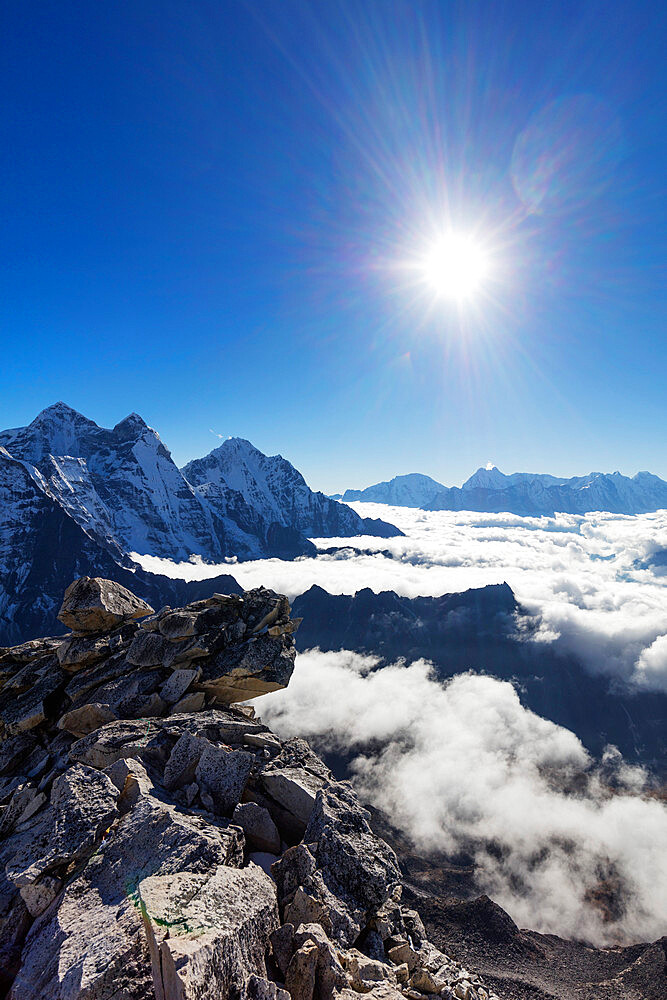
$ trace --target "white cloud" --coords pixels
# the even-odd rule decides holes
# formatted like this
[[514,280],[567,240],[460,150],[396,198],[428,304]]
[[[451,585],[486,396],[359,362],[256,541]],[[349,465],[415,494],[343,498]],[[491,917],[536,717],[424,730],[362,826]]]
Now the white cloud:
[[[302,735],[330,747],[359,753],[353,763],[354,781],[363,798],[379,807],[422,849],[467,850],[474,853],[479,884],[523,926],[586,940],[599,946],[659,937],[667,921],[667,806],[646,793],[644,771],[625,764],[617,751],[611,748],[597,769],[574,734],[523,709],[511,684],[479,675],[460,675],[443,684],[433,679],[428,663],[396,664],[374,671],[375,659],[350,652],[324,653],[316,650],[300,655],[289,688],[255,701],[264,718],[281,736]],[[609,921],[591,899],[603,880],[619,884],[624,908]],[[490,841],[496,846],[492,854],[485,848]],[[612,775],[617,791],[609,791]]]
[[637,673],[639,682],[649,688],[659,688],[667,692],[667,633],[657,637],[650,646],[642,650],[637,662]]
[[[350,504],[364,516],[380,517],[399,525],[407,534],[402,538],[316,539],[320,549],[336,549],[335,553],[287,562],[275,559],[214,567],[190,563],[177,565],[147,556],[137,557],[147,569],[194,580],[231,571],[244,587],[267,585],[293,598],[315,583],[332,593],[352,593],[367,586],[376,591],[393,590],[404,596],[437,596],[507,580],[520,602],[533,614],[541,616],[540,638],[578,656],[590,671],[607,673],[654,689],[667,689],[667,662],[656,640],[665,633],[665,608],[667,604],[667,574],[638,567],[660,549],[667,549],[667,511],[633,517],[603,513],[576,515],[560,514],[553,518],[464,512],[432,512],[359,503]],[[366,550],[366,554],[353,554],[350,546]]]

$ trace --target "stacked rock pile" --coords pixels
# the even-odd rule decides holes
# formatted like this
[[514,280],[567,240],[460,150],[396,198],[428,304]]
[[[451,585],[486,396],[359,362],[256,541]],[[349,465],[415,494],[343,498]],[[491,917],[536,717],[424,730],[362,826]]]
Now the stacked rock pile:
[[401,905],[401,874],[394,851],[374,834],[349,782],[339,782],[300,738],[280,742],[240,701],[287,685],[293,668],[295,627],[286,598],[261,588],[238,596],[218,595],[177,610],[166,608],[156,614],[127,590],[106,580],[83,578],[67,590],[59,618],[74,631],[67,637],[38,639],[0,653],[0,994],[14,1000],[325,1000],[352,1000],[361,992],[371,1000],[414,1000],[434,994],[459,1000],[494,1000],[482,982],[429,944],[418,913]]

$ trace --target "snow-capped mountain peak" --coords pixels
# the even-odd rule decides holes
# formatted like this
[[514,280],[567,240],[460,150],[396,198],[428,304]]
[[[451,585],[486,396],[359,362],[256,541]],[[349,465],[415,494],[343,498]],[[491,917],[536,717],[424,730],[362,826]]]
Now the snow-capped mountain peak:
[[285,529],[295,529],[306,537],[349,536],[366,533],[383,535],[396,533],[397,529],[379,522],[375,524],[363,520],[350,508],[310,489],[301,473],[281,455],[267,456],[244,438],[229,438],[205,457],[190,462],[181,470],[187,480],[199,490],[233,490],[270,525],[276,525]]
[[495,465],[491,468],[485,467],[480,467],[462,486],[462,490],[468,490],[480,488],[487,489],[504,489],[508,478]]
[[[414,473],[397,476],[391,480],[380,483],[362,490],[347,490],[342,496],[343,502],[360,501],[385,503],[398,506],[422,507],[445,488],[442,484],[426,475]],[[341,497],[337,494],[336,499]]]
[[244,438],[229,439],[208,456],[179,471],[158,434],[134,411],[110,429],[101,427],[62,402],[44,409],[28,426],[0,432],[3,455],[21,465],[40,493],[49,497],[92,538],[114,555],[136,553],[184,561],[194,554],[214,563],[230,556],[246,559],[275,555],[288,558],[315,550],[307,536],[396,533],[392,526],[366,523],[352,510],[310,490],[299,472],[280,456],[267,457]]

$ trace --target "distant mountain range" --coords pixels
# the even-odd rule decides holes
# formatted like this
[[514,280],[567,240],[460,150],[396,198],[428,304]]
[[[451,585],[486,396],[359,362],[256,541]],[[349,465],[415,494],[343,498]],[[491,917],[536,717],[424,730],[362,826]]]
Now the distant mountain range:
[[409,474],[359,490],[348,489],[344,494],[336,494],[331,498],[345,502],[358,501],[371,502],[433,510],[467,510],[481,512],[506,512],[530,516],[553,515],[558,512],[580,514],[592,511],[605,511],[624,514],[639,514],[667,508],[667,482],[647,472],[640,472],[630,478],[618,473],[591,473],[583,477],[559,478],[544,474],[520,473],[506,475],[494,467],[478,469],[461,487],[447,487],[425,475]]
[[[267,457],[243,439],[229,439],[207,456],[179,470],[156,432],[134,413],[110,429],[103,428],[61,402],[42,411],[28,426],[0,432],[0,643],[15,641],[55,628],[55,612],[65,587],[78,575],[98,575],[119,580],[150,602],[195,599],[167,579],[141,572],[132,558],[133,552],[184,561],[195,555],[213,564],[231,556],[241,560],[271,557],[291,558],[317,552],[309,537],[401,534],[398,528],[379,520],[363,519],[352,509],[308,488],[301,474],[281,456]],[[131,572],[134,582],[120,578]]]

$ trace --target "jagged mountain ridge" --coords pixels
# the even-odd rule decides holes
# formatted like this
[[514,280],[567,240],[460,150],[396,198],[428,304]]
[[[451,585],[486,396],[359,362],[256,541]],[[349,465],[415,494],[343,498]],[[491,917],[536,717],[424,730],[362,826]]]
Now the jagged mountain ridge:
[[136,412],[109,429],[102,428],[65,404],[59,402],[41,412],[28,426],[0,432],[0,445],[25,466],[42,490],[47,490],[87,533],[114,550],[180,560],[196,555],[214,563],[232,555],[241,559],[307,554],[315,551],[307,538],[316,535],[395,534],[399,530],[379,522],[364,522],[353,510],[309,489],[301,475],[281,456],[267,457],[245,441],[231,440],[205,458],[190,464],[194,483],[176,466],[159,436]]
[[481,467],[460,487],[447,487],[419,473],[403,476],[359,490],[346,490],[340,497],[344,502],[361,501],[420,508],[427,510],[465,510],[493,513],[507,512],[527,516],[552,516],[557,513],[583,514],[598,510],[629,515],[647,513],[667,507],[667,482],[648,472],[639,472],[633,477],[624,476],[619,472],[610,473],[593,472],[583,477],[561,478],[546,474],[520,473],[505,475],[498,469]]
[[[176,466],[158,434],[134,413],[110,429],[103,428],[60,402],[44,410],[27,426],[0,432],[0,642],[17,642],[54,627],[57,603],[65,587],[77,576],[105,576],[137,590],[144,598],[159,605],[211,594],[226,580],[228,588],[239,589],[234,578],[226,575],[191,586],[183,592],[183,582],[144,572],[132,560],[132,553],[146,553],[181,561],[195,554],[214,563],[231,556],[244,559],[272,556],[289,558],[317,551],[306,535],[396,534],[399,530],[382,522],[366,522],[346,506],[309,490],[302,476],[282,457],[268,458],[247,443],[243,474],[250,481],[253,464],[266,470],[265,481],[273,491],[263,498],[258,477],[247,497],[217,474],[214,482],[207,481],[201,466],[195,487]],[[227,462],[228,475],[234,475],[233,462]]]
[[352,509],[337,503],[322,493],[310,490],[300,472],[281,456],[266,456],[245,439],[230,438],[204,458],[192,460],[181,471],[187,481],[216,508],[218,501],[216,490],[232,489],[243,497],[246,502],[268,522],[298,530],[308,537],[349,537],[363,533],[387,537],[397,534],[397,529],[378,520],[360,518]]
[[379,483],[362,490],[348,490],[343,494],[335,494],[334,498],[341,499],[345,502],[354,501],[376,502],[399,506],[423,508],[424,504],[447,488],[442,484],[428,476],[417,473],[412,473],[406,475],[396,476],[392,480]]

